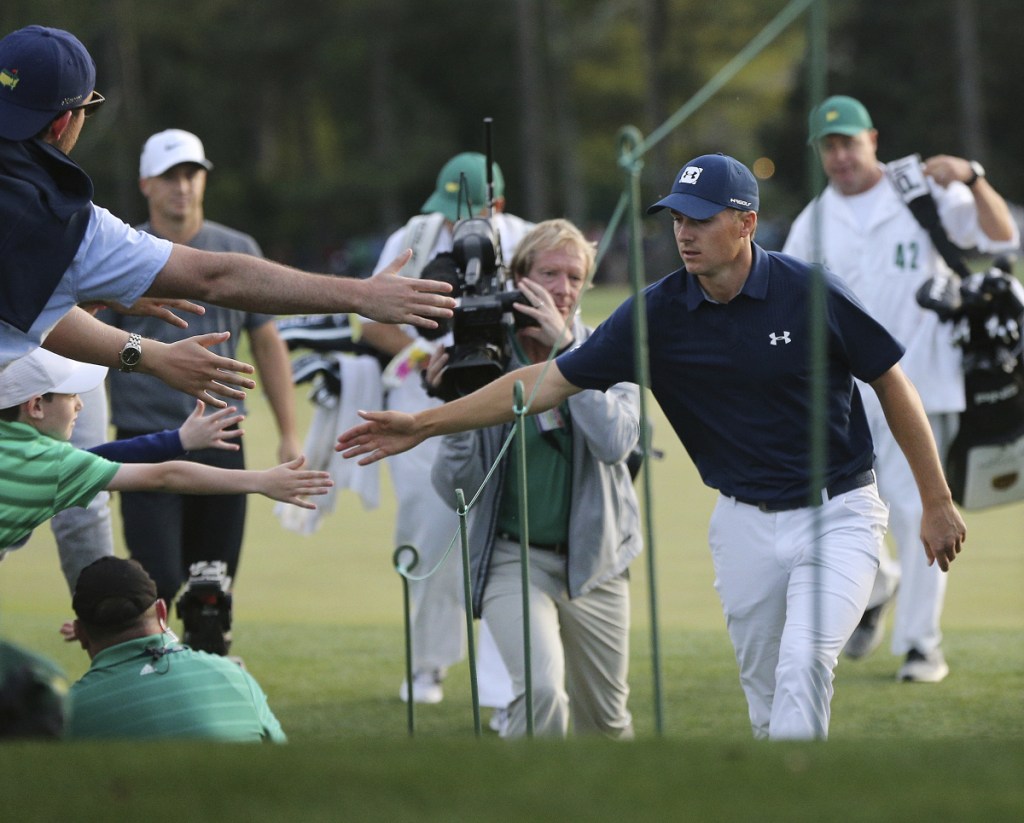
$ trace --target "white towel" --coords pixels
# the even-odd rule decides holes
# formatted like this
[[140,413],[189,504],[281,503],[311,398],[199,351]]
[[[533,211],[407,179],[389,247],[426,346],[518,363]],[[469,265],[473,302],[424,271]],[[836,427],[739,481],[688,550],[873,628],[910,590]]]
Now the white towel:
[[340,367],[341,387],[340,401],[329,406],[317,403],[304,448],[308,468],[328,471],[335,485],[327,494],[316,498],[317,510],[306,510],[295,506],[278,503],[273,510],[285,528],[308,536],[317,530],[323,517],[334,511],[338,492],[347,489],[358,494],[365,510],[371,510],[379,506],[379,464],[361,467],[353,460],[346,460],[333,450],[339,434],[362,421],[357,412],[361,409],[379,409],[383,407],[380,364],[376,358],[368,355],[335,354]]

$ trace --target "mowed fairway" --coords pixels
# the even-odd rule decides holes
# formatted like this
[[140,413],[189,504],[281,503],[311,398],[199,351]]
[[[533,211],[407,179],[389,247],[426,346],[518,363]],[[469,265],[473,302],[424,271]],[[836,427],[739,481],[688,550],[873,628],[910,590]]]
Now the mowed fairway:
[[[656,734],[652,678],[647,556],[633,566],[632,700],[638,740],[617,746],[601,741],[500,741],[488,730],[475,740],[466,664],[450,671],[442,705],[417,708],[415,738],[409,741],[405,707],[396,697],[404,666],[401,584],[391,565],[393,505],[385,469],[381,507],[369,512],[348,492],[315,535],[306,538],[283,529],[264,498],[252,498],[242,568],[236,586],[234,648],[261,682],[292,743],[275,749],[194,744],[6,744],[0,747],[5,820],[121,819],[128,814],[159,820],[640,820],[809,820],[827,817],[845,820],[1012,820],[1024,806],[1024,504],[968,514],[969,543],[952,570],[943,624],[952,675],[940,685],[898,685],[893,676],[899,662],[883,647],[865,662],[841,661],[837,671],[831,739],[827,744],[754,744],[718,602],[706,544],[706,525],[715,494],[704,487],[653,401],[654,445],[666,454],[652,465],[654,544],[660,634],[663,738]],[[88,667],[85,653],[61,642],[57,629],[72,613],[50,532],[43,526],[28,545],[0,563],[0,633],[57,660],[73,678]],[[245,426],[250,467],[271,466],[276,446],[271,417],[257,391]],[[624,292],[597,288],[586,297],[585,313],[592,322],[606,315]],[[299,390],[300,413],[309,419],[304,389]]]

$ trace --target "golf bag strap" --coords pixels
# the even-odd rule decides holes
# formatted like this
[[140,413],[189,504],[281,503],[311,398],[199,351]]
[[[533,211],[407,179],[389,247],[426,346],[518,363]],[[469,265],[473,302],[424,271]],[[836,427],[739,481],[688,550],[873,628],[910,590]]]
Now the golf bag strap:
[[919,223],[928,233],[931,240],[951,270],[964,279],[972,273],[964,260],[963,251],[951,241],[942,225],[934,198],[931,193],[924,175],[922,161],[919,154],[913,154],[886,164],[886,173],[894,187]]
[[422,275],[423,269],[430,260],[438,238],[445,221],[444,215],[440,213],[431,213],[423,215],[417,215],[408,222],[403,240],[405,247],[412,249],[413,255],[400,273],[404,276],[418,278]]

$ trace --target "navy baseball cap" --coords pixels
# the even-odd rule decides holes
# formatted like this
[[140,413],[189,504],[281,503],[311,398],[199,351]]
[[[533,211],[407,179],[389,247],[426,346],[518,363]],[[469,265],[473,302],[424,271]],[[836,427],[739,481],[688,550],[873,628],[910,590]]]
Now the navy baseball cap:
[[730,156],[718,153],[698,157],[687,163],[678,174],[669,194],[648,208],[647,213],[652,214],[667,208],[691,218],[701,220],[710,218],[727,208],[756,212],[759,207],[759,196],[757,183],[753,175],[746,166]]
[[59,29],[31,25],[11,33],[0,40],[0,137],[14,141],[25,140],[37,134],[60,113],[85,105],[95,88],[96,70],[95,63],[83,44],[72,33]]

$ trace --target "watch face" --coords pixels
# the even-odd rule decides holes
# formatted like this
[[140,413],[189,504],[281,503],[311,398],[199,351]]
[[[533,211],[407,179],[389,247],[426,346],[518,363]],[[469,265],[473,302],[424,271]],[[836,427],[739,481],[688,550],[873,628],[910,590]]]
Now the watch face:
[[123,365],[127,367],[132,367],[138,364],[141,358],[141,351],[139,348],[127,347],[121,351],[120,359]]

